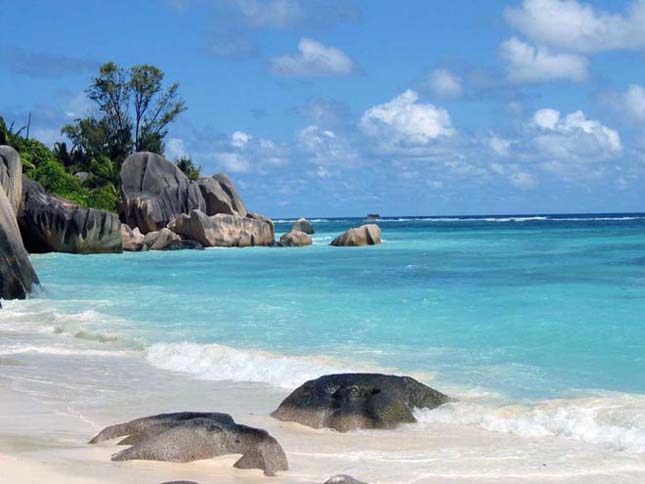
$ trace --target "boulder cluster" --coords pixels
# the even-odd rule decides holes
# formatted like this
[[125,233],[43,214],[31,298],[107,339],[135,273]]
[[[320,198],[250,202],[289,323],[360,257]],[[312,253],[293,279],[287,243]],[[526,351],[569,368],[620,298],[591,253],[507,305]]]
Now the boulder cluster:
[[[116,253],[128,251],[198,249],[209,247],[241,247],[262,246],[299,247],[311,245],[315,229],[309,220],[300,217],[276,243],[274,225],[271,219],[248,210],[230,179],[224,173],[192,181],[175,165],[158,154],[142,152],[129,156],[121,166],[122,198],[118,214],[98,209],[83,207],[47,192],[40,184],[24,176],[19,153],[9,146],[0,146],[0,290],[0,299],[25,298],[39,281],[28,258],[28,253],[64,252],[77,254]],[[370,224],[351,229],[334,239],[331,246],[361,246],[380,244],[380,227]]]
[[224,173],[191,181],[181,170],[158,154],[144,152],[131,155],[124,162],[121,169],[122,191],[123,198],[121,216],[125,226],[121,229],[123,250],[131,251],[144,250],[166,250],[190,248],[269,246],[275,243],[274,223],[267,217],[248,211],[230,179]]
[[[233,467],[244,469],[261,469],[267,477],[288,469],[287,456],[278,441],[266,431],[236,423],[230,415],[221,413],[179,412],[142,418],[106,427],[88,443],[93,444],[121,438],[118,444],[131,446],[111,456],[113,461],[144,460],[188,462],[230,454],[242,454]],[[314,428],[329,428],[342,432],[363,429],[393,429],[402,424],[415,422],[414,409],[433,409],[449,401],[449,397],[409,377],[363,373],[328,375],[306,382],[290,394],[271,415],[278,420],[294,422]],[[324,484],[367,484],[347,475],[338,475],[328,479]]]

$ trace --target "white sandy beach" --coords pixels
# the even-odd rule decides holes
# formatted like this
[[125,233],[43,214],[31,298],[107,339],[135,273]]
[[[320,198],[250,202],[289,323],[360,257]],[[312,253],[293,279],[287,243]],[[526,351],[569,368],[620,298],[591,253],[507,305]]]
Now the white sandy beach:
[[[321,483],[334,474],[347,473],[371,483],[460,483],[495,484],[504,483],[639,484],[645,481],[645,463],[642,454],[617,451],[572,439],[557,437],[524,437],[510,433],[492,432],[468,425],[437,423],[423,423],[407,426],[395,431],[366,431],[344,434],[279,422],[267,416],[289,391],[262,384],[204,381],[195,380],[185,375],[151,368],[137,351],[115,357],[97,350],[60,355],[50,349],[33,349],[0,358],[0,483],[129,483],[154,484],[176,480],[192,480],[203,484],[268,482]],[[287,454],[291,470],[273,478],[266,478],[259,472],[232,468],[237,455],[187,464],[173,464],[141,461],[111,462],[110,455],[116,451],[115,441],[93,446],[85,443],[104,426],[142,416],[181,410],[230,412],[238,422],[265,428],[279,440]]]

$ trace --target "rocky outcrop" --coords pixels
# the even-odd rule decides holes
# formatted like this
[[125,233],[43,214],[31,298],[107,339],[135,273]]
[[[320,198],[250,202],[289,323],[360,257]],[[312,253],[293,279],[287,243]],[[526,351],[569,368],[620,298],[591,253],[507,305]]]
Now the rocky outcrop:
[[286,247],[300,247],[310,245],[312,244],[312,239],[310,235],[301,231],[296,231],[292,230],[292,231],[282,235],[278,243],[279,246]]
[[368,484],[358,480],[348,475],[337,475],[327,480],[324,484]]
[[310,235],[315,233],[314,227],[310,221],[304,218],[299,218],[292,226],[291,231],[298,231],[303,232]]
[[241,247],[273,245],[275,241],[274,226],[269,219],[251,214],[245,217],[226,214],[220,214],[209,216],[198,210],[194,210],[187,214],[180,215],[175,219],[174,231],[186,239],[196,240],[205,247]]
[[0,189],[0,298],[7,299],[24,299],[39,282],[38,278],[32,266],[22,241],[19,228],[12,205],[4,190]]
[[165,250],[174,243],[180,242],[181,237],[169,229],[165,227],[160,230],[147,233],[144,237],[143,245],[145,250]]
[[121,225],[117,215],[103,210],[84,208],[46,192],[39,183],[30,180],[23,176],[22,186],[23,190],[18,220],[25,247],[31,253],[63,252],[85,254],[122,252]]
[[22,165],[18,152],[12,147],[4,145],[0,147],[0,185],[5,192],[9,200],[14,213],[17,214],[19,209],[22,195]]
[[123,196],[121,211],[123,220],[131,227],[138,227],[144,234],[162,229],[178,215],[184,213],[188,213],[194,209],[205,210],[205,203],[198,184],[189,180],[174,164],[166,160],[160,155],[147,152],[141,152],[129,156],[124,162],[121,169],[122,192]]
[[136,226],[133,230],[126,224],[122,224],[121,229],[122,243],[122,247],[123,251],[139,251],[143,250],[144,246],[144,241],[145,237],[139,230]]
[[262,469],[267,476],[273,476],[276,472],[288,470],[287,458],[282,448],[276,440],[264,430],[237,424],[230,415],[219,413],[182,412],[147,417],[107,427],[91,440],[90,444],[125,436],[118,444],[132,446],[112,456],[112,461],[136,460],[150,460],[176,462],[190,462],[230,454],[243,454],[233,467],[243,469]]
[[329,375],[307,382],[292,392],[271,415],[275,418],[284,421],[292,421],[315,428],[329,427],[342,432],[358,429],[391,429],[402,423],[417,422],[412,412],[416,408],[424,408],[433,409],[449,401],[449,397],[411,378],[387,375],[358,373]]
[[199,179],[198,184],[205,202],[205,207],[204,212],[209,216],[220,214],[236,215],[246,217],[248,212],[237,192],[231,180],[224,174],[220,173],[211,177],[206,177]]
[[357,246],[376,245],[381,243],[381,231],[378,225],[374,224],[367,224],[359,227],[350,229],[333,240],[330,245],[335,246]]

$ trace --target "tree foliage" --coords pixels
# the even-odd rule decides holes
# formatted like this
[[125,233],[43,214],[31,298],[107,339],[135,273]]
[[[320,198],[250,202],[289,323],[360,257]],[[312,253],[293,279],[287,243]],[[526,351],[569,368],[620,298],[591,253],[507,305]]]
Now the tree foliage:
[[178,82],[164,88],[164,72],[152,65],[136,65],[127,70],[112,62],[108,62],[100,67],[99,73],[92,81],[86,92],[87,96],[96,107],[96,115],[76,120],[74,124],[64,126],[63,131],[73,144],[72,151],[80,152],[84,160],[89,163],[91,159],[103,156],[115,161],[119,166],[128,155],[137,151],[150,151],[161,154],[163,150],[163,141],[168,131],[168,127],[187,107],[178,92],[179,88]]
[[199,179],[200,175],[201,167],[194,164],[194,163],[190,157],[183,156],[179,158],[175,161],[175,164],[190,180],[195,181]]

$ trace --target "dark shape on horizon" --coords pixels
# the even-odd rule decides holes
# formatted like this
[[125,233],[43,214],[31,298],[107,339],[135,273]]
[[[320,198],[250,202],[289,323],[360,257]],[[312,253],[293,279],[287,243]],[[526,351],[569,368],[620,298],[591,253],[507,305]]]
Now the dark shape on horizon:
[[152,460],[185,463],[230,454],[243,454],[233,467],[243,469],[262,469],[267,476],[273,476],[276,472],[288,470],[287,458],[281,446],[269,433],[264,430],[237,424],[230,415],[221,413],[179,412],[146,417],[106,427],[88,443],[92,444],[125,436],[117,445],[132,445],[127,449],[112,455],[112,461],[139,460]]
[[367,215],[366,219],[369,221],[375,221],[380,219],[381,218],[380,214],[376,213],[371,213]]
[[379,226],[375,224],[366,224],[356,228],[352,228],[335,238],[330,245],[335,246],[358,246],[377,245],[381,243],[381,231]]
[[409,377],[364,373],[349,373],[328,375],[308,381],[291,393],[271,415],[278,420],[295,422],[314,428],[328,427],[343,432],[359,429],[392,429],[403,423],[414,423],[416,419],[413,413],[413,409],[433,409],[449,401],[449,397]]

